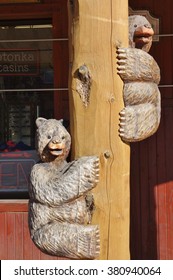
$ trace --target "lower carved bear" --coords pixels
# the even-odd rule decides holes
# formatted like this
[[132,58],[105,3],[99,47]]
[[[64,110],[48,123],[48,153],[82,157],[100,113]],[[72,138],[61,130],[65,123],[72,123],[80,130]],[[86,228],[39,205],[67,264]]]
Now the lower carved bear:
[[91,208],[87,200],[87,193],[95,187],[99,179],[99,158],[96,156],[88,156],[82,157],[77,160],[67,163],[66,159],[70,149],[71,137],[60,120],[39,118],[36,121],[37,127],[38,151],[43,162],[34,165],[31,172],[30,198],[29,205],[29,224],[31,237],[33,241],[42,251],[52,255],[76,259],[95,259],[99,254],[100,247],[99,228],[97,225],[89,225],[91,216]]

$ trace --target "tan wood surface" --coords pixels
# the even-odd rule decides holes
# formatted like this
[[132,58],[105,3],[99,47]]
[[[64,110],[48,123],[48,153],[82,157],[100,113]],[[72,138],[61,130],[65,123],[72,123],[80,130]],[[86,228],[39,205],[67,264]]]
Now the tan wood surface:
[[[123,107],[122,89],[123,85],[121,80],[117,74],[116,66],[116,45],[120,43],[123,47],[128,45],[128,1],[116,0],[89,0],[76,0],[68,2],[69,14],[70,58],[71,65],[69,82],[70,92],[70,115],[72,142],[72,157],[77,158],[86,155],[98,155],[100,158],[100,181],[94,192],[96,208],[92,223],[100,225],[101,248],[100,259],[129,259],[129,171],[130,153],[129,146],[121,141],[118,135],[119,112]],[[91,75],[92,81],[89,106],[85,107],[82,102],[76,89],[77,85],[76,71],[83,63],[87,66]]]

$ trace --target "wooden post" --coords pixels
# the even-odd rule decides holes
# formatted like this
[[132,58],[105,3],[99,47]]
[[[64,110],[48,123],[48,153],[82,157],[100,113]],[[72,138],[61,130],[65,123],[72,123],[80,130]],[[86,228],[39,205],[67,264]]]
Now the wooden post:
[[[69,82],[70,94],[70,115],[72,142],[72,157],[77,158],[86,155],[98,155],[100,158],[100,181],[94,191],[96,208],[92,223],[100,225],[101,248],[100,259],[104,260],[109,259],[129,259],[129,175],[130,153],[129,146],[122,142],[118,134],[119,124],[119,112],[124,107],[122,94],[123,84],[120,78],[117,74],[116,55],[116,45],[128,46],[128,0],[101,0],[69,0],[68,4],[69,16],[70,58],[71,65]],[[89,103],[86,102],[89,97]]]

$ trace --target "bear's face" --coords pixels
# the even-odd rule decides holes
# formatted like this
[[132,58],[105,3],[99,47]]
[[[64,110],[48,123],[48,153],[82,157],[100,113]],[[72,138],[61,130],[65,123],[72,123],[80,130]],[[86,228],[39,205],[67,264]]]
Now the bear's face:
[[55,119],[54,119],[37,118],[36,123],[38,130],[37,128],[37,133],[38,151],[41,158],[43,162],[46,162],[61,161],[66,159],[69,153],[71,144],[71,139],[70,135],[62,124],[62,122]]
[[144,16],[136,15],[132,15],[134,16],[129,16],[129,43],[130,47],[141,49],[144,51],[149,52],[150,49],[152,44],[152,38],[154,34],[154,32],[151,25],[148,21]]

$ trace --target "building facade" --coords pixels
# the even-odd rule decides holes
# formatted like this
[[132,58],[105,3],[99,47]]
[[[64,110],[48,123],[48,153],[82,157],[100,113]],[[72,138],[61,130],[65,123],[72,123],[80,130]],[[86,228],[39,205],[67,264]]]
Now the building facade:
[[[66,0],[18,0],[14,1],[2,0],[0,4],[0,259],[57,259],[57,257],[51,257],[40,252],[31,241],[28,229],[28,186],[31,167],[39,160],[35,148],[35,119],[39,116],[47,118],[63,118],[65,125],[69,126],[68,81],[69,62],[68,55],[68,16]],[[161,124],[156,134],[144,141],[131,144],[131,170],[130,175],[131,179],[130,240],[131,259],[173,259],[173,170],[172,166],[173,156],[173,55],[172,47],[173,43],[173,4],[171,0],[160,1],[154,0],[129,0],[129,6],[135,11],[148,11],[151,15],[159,20],[158,40],[154,42],[150,53],[160,66],[161,74],[161,81],[159,87],[161,93],[162,105]]]

